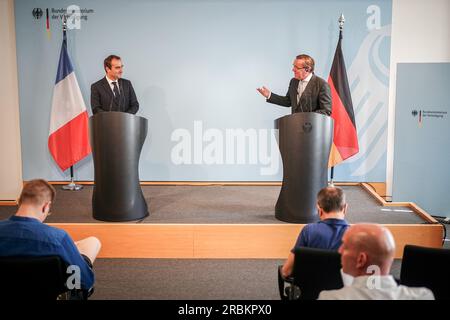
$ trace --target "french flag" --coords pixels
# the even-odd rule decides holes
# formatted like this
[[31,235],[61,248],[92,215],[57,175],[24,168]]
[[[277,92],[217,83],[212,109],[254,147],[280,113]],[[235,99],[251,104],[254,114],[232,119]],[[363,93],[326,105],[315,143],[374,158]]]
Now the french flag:
[[69,57],[67,51],[67,43],[66,34],[64,30],[63,39],[52,102],[52,107],[48,145],[49,150],[54,160],[63,172],[91,153],[91,149],[89,141],[88,116],[87,110]]

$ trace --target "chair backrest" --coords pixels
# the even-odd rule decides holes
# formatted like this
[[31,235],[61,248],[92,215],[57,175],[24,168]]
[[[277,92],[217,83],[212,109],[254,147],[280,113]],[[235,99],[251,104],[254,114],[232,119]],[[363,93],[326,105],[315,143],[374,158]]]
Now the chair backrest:
[[412,287],[425,287],[430,289],[433,293],[436,299],[450,299],[450,278],[448,275],[450,268],[450,249],[436,248],[430,248],[411,245],[406,245],[404,249],[400,275],[400,284]]
[[335,251],[321,249],[309,248],[303,247],[305,248],[300,248],[294,252],[295,256],[294,265],[292,275],[294,284],[300,288],[300,299],[305,300],[312,300],[317,299],[320,292],[326,290],[339,289],[343,287],[342,279],[340,271],[341,267],[341,263],[340,254]]
[[67,276],[65,263],[57,256],[36,257],[22,256],[16,256],[12,257],[0,257],[0,296],[2,299],[47,300],[55,300],[58,295],[68,290],[65,286]]

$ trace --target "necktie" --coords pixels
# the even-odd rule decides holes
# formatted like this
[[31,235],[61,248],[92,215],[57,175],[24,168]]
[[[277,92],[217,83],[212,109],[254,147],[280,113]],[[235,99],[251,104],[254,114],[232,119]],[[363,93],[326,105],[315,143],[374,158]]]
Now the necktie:
[[118,98],[120,94],[118,89],[117,82],[113,81],[115,82],[112,82],[114,88],[113,89],[114,95],[116,99]]

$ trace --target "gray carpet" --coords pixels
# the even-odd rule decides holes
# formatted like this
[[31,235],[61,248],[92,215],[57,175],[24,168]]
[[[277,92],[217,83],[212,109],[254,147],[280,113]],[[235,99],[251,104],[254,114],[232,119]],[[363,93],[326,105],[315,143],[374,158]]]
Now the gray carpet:
[[[257,259],[217,260],[207,259],[203,260],[165,259],[98,259],[95,263],[96,281],[95,292],[90,299],[97,300],[121,299],[148,300],[158,299],[179,300],[217,299],[222,300],[278,300],[277,266],[283,263],[283,260],[261,260]],[[400,274],[401,261],[395,260],[391,272],[397,279]]]
[[168,299],[172,300],[183,299],[277,299],[277,266],[284,262],[280,260],[217,260],[151,259],[100,259],[95,262],[96,290],[91,299]]
[[[248,223],[262,224],[273,223],[285,223],[276,219],[274,215],[274,208],[281,187],[273,186],[142,186],[143,192],[150,209],[150,216],[142,221],[142,223],[237,223],[243,224]],[[425,223],[422,219],[407,208],[399,207],[382,207],[362,188],[358,186],[342,186],[346,193],[349,206],[347,218],[350,223],[363,222],[399,224],[416,224]],[[51,223],[63,222],[70,223],[102,223],[92,218],[91,200],[93,187],[87,186],[79,192],[64,191],[57,185],[57,197],[52,209],[52,215],[45,221]],[[5,219],[15,212],[15,207],[0,207],[0,219]]]

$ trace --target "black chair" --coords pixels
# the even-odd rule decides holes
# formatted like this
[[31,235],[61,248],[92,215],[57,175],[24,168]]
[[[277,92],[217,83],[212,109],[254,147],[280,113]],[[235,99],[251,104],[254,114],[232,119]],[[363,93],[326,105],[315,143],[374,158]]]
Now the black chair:
[[450,268],[450,249],[421,247],[412,245],[406,245],[404,249],[400,275],[400,284],[412,287],[425,287],[430,289],[433,293],[436,299],[450,299],[450,278],[448,275]]
[[66,272],[66,264],[57,256],[36,257],[24,256],[14,256],[12,257],[0,257],[0,298],[10,300],[24,299],[35,300],[44,300],[69,299],[83,300],[87,298],[88,294],[83,290],[69,290],[66,286],[66,282],[68,275]]
[[340,270],[341,266],[340,254],[335,251],[321,249],[317,249],[304,247],[299,249],[294,252],[295,256],[293,271],[291,277],[285,279],[281,274],[281,265],[278,269],[279,294],[282,300],[313,300],[317,299],[321,291],[326,290],[341,289],[343,286]]

